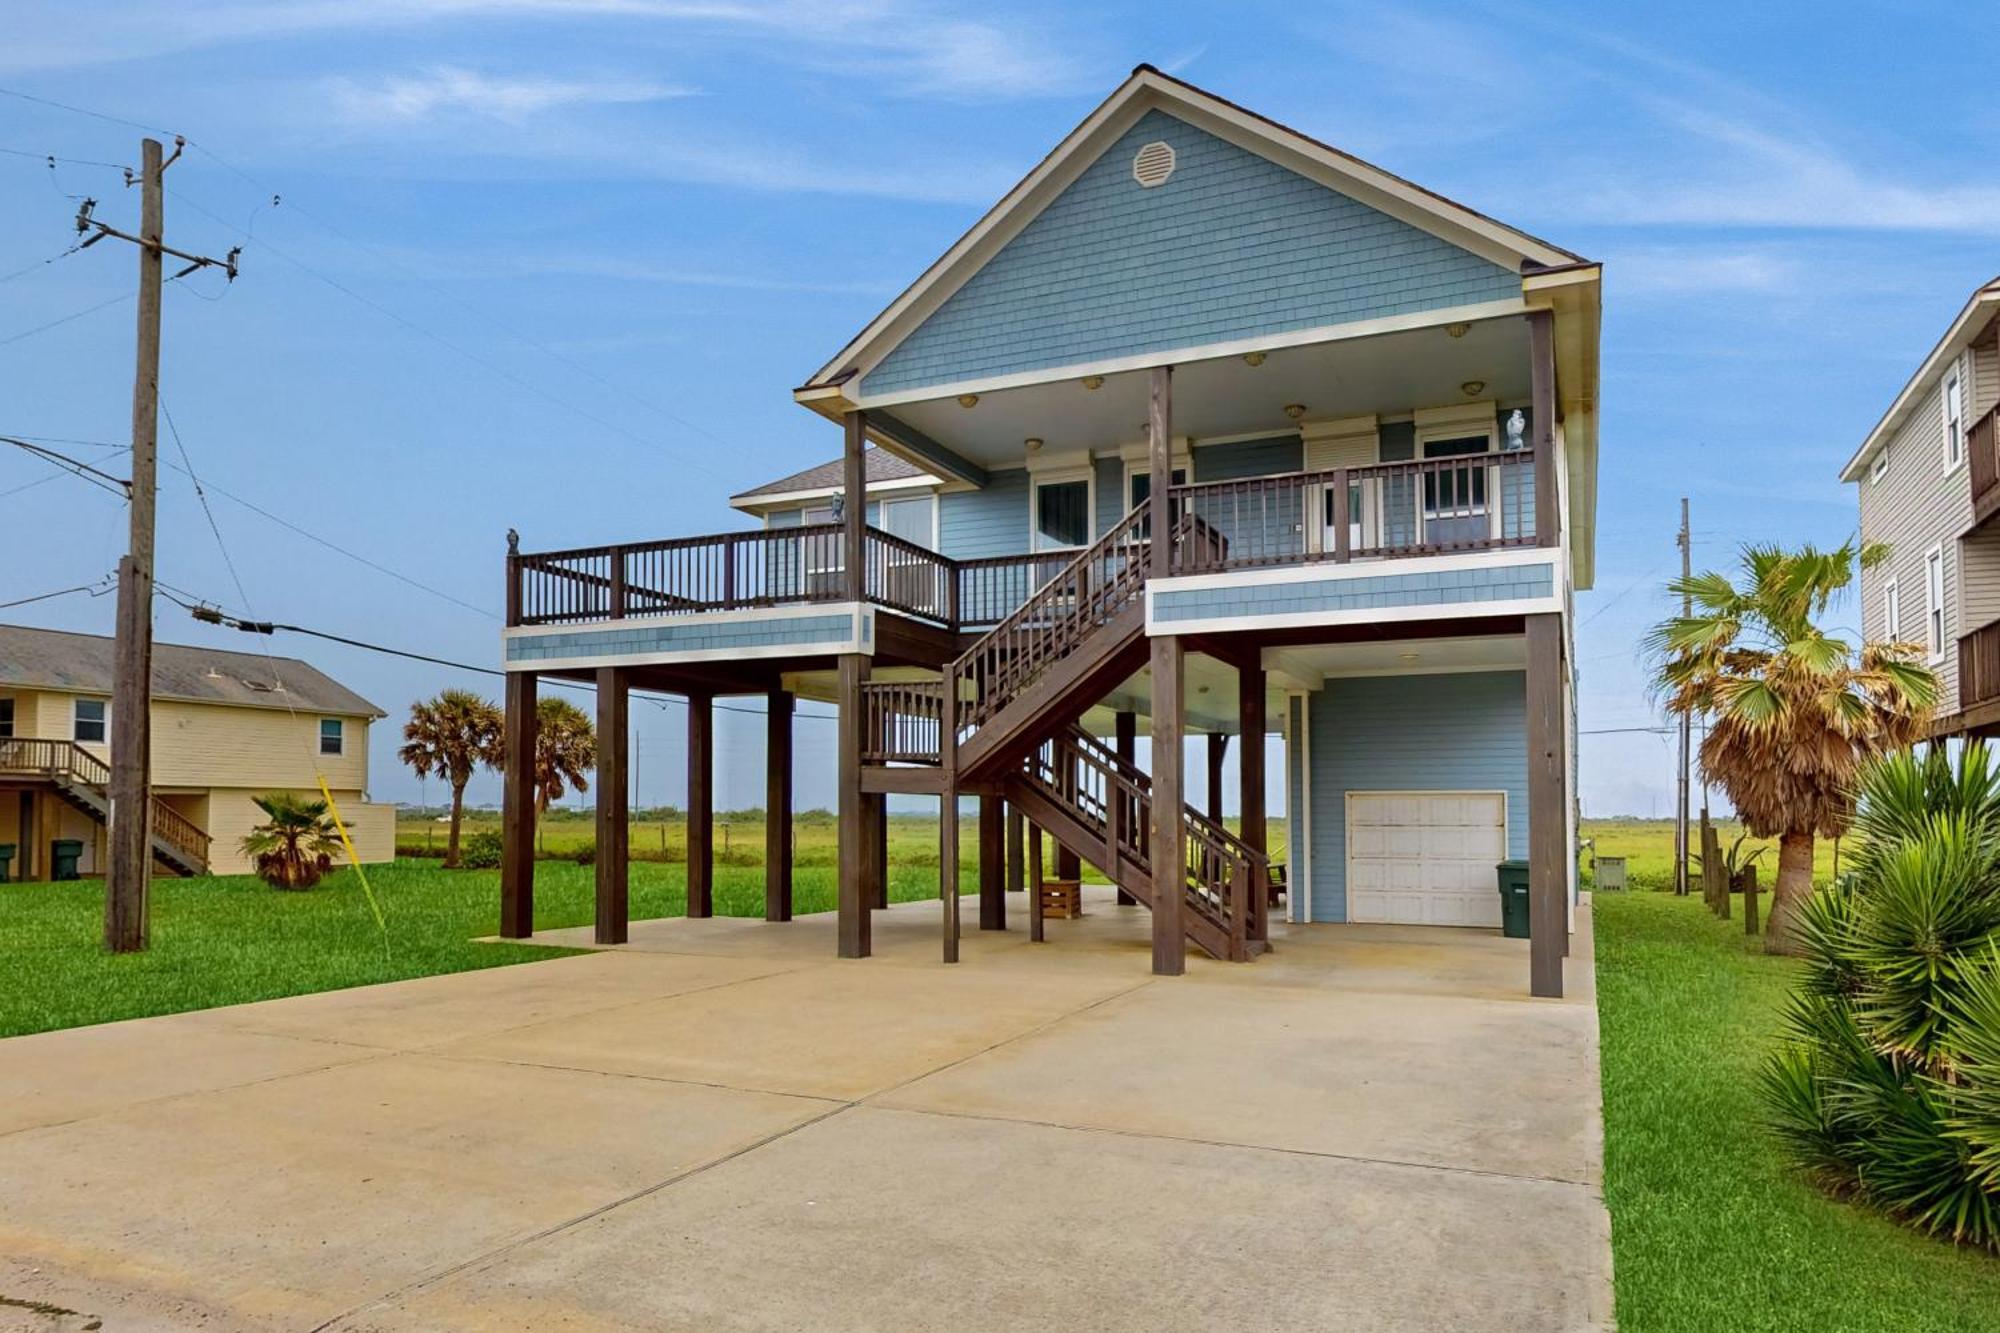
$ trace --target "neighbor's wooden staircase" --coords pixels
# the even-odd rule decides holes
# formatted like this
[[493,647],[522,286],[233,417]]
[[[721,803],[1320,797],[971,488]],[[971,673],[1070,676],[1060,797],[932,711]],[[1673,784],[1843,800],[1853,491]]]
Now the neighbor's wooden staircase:
[[[1141,503],[1028,598],[1023,605],[947,666],[939,682],[866,683],[862,686],[864,764],[946,768],[945,788],[992,787],[1071,851],[1149,908],[1156,901],[1149,845],[1152,804],[1150,777],[1077,725],[1080,716],[1147,661],[1143,597],[1151,546],[1146,530],[1151,508]],[[1267,859],[1191,807],[1182,808],[1187,852],[1181,913],[1188,939],[1218,959],[1247,960],[1265,951],[1262,885],[1268,877]],[[1222,540],[1196,520],[1183,519],[1170,538],[1178,545]]]
[[[80,744],[66,740],[21,738],[0,740],[0,775],[33,777],[47,781],[59,798],[99,823],[108,825],[110,768]],[[179,876],[192,876],[208,873],[210,835],[157,798],[152,798],[151,843],[156,862]]]

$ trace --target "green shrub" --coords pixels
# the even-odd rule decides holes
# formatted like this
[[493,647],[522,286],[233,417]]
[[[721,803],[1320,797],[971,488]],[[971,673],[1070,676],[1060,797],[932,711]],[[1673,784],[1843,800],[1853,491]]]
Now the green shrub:
[[1785,1016],[1786,1040],[1765,1070],[1761,1089],[1780,1143],[1794,1163],[1828,1188],[1868,1200],[1927,1232],[2000,1253],[2000,788],[1983,745],[1971,744],[1953,761],[1939,748],[1882,759],[1863,775],[1858,825],[1863,840],[1851,874],[1807,900],[1797,927],[1808,965]]
[[496,869],[500,867],[502,856],[502,838],[498,831],[486,830],[474,833],[464,840],[461,849],[460,866],[469,869]]

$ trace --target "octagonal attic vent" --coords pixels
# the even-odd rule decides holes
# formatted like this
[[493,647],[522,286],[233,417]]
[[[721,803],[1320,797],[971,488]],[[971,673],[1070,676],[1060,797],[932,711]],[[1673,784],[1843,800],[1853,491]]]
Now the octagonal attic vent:
[[1171,145],[1162,141],[1154,141],[1146,144],[1139,149],[1133,161],[1132,170],[1133,177],[1142,187],[1151,188],[1164,184],[1172,175],[1176,165],[1176,153]]

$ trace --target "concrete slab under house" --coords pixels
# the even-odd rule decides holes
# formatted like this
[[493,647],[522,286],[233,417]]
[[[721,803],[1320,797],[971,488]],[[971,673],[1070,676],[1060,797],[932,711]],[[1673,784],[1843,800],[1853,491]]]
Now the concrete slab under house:
[[[624,715],[630,689],[683,693],[689,700],[689,916],[711,914],[712,706],[725,695],[769,698],[769,922],[790,920],[791,705],[803,696],[838,708],[839,956],[870,956],[884,889],[885,798],[899,792],[978,801],[978,928],[1062,945],[1043,915],[1087,862],[1114,885],[1121,929],[1148,942],[1154,973],[1181,974],[1188,948],[1244,965],[1282,945],[1271,928],[1406,925],[1498,932],[1497,862],[1528,863],[1530,938],[1517,942],[1520,984],[1536,996],[1561,996],[1576,910],[1573,594],[1593,581],[1600,289],[1598,265],[1143,65],[906,290],[792,393],[842,432],[839,458],[732,498],[755,528],[569,551],[508,553],[508,754],[526,754],[543,677],[594,682],[601,712],[597,942],[627,941]],[[502,934],[532,933],[534,813],[527,769],[506,771]],[[940,956],[961,957],[956,819],[941,820]],[[1267,739],[1281,737],[1290,846],[1276,857],[1266,838]],[[1233,764],[1240,808],[1189,804],[1185,771],[1206,762],[1211,794]],[[1026,886],[1026,923],[1010,921],[1009,887]]]

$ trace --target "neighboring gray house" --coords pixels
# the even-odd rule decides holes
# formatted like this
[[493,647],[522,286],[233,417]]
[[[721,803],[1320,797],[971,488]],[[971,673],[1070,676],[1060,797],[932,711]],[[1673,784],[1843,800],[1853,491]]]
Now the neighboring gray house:
[[[801,695],[839,708],[840,952],[866,956],[881,883],[882,798],[900,792],[980,800],[980,926],[1000,929],[1016,814],[1151,910],[1155,970],[1177,972],[1184,942],[1235,960],[1264,949],[1269,861],[1286,862],[1291,920],[1497,927],[1496,861],[1533,861],[1533,989],[1558,994],[1574,890],[1572,594],[1594,578],[1600,266],[1144,65],[792,396],[844,431],[842,459],[734,496],[763,529],[511,556],[506,656],[511,755],[527,753],[538,676],[594,680],[614,736],[628,686],[685,694],[690,701],[690,913],[710,910],[711,702],[719,695],[765,694],[773,713],[769,808],[789,803],[789,707]],[[526,770],[510,767],[502,935],[532,930],[532,805]],[[1201,749],[1215,790],[1225,762],[1240,766],[1241,835],[1185,803],[1182,774]],[[1267,847],[1262,818],[1265,736],[1285,738],[1290,845]],[[600,849],[600,939],[624,938],[624,871]],[[785,820],[772,819],[767,915],[790,915]],[[944,954],[956,958],[956,853],[946,848]]]
[[1996,455],[1995,412],[2000,404],[2000,279],[1977,289],[1843,469],[1841,479],[1858,486],[1861,539],[1890,546],[1890,558],[1861,575],[1864,638],[1871,640],[1915,643],[1942,683],[1934,736],[1985,735],[2000,730],[2000,520],[2000,455]]

